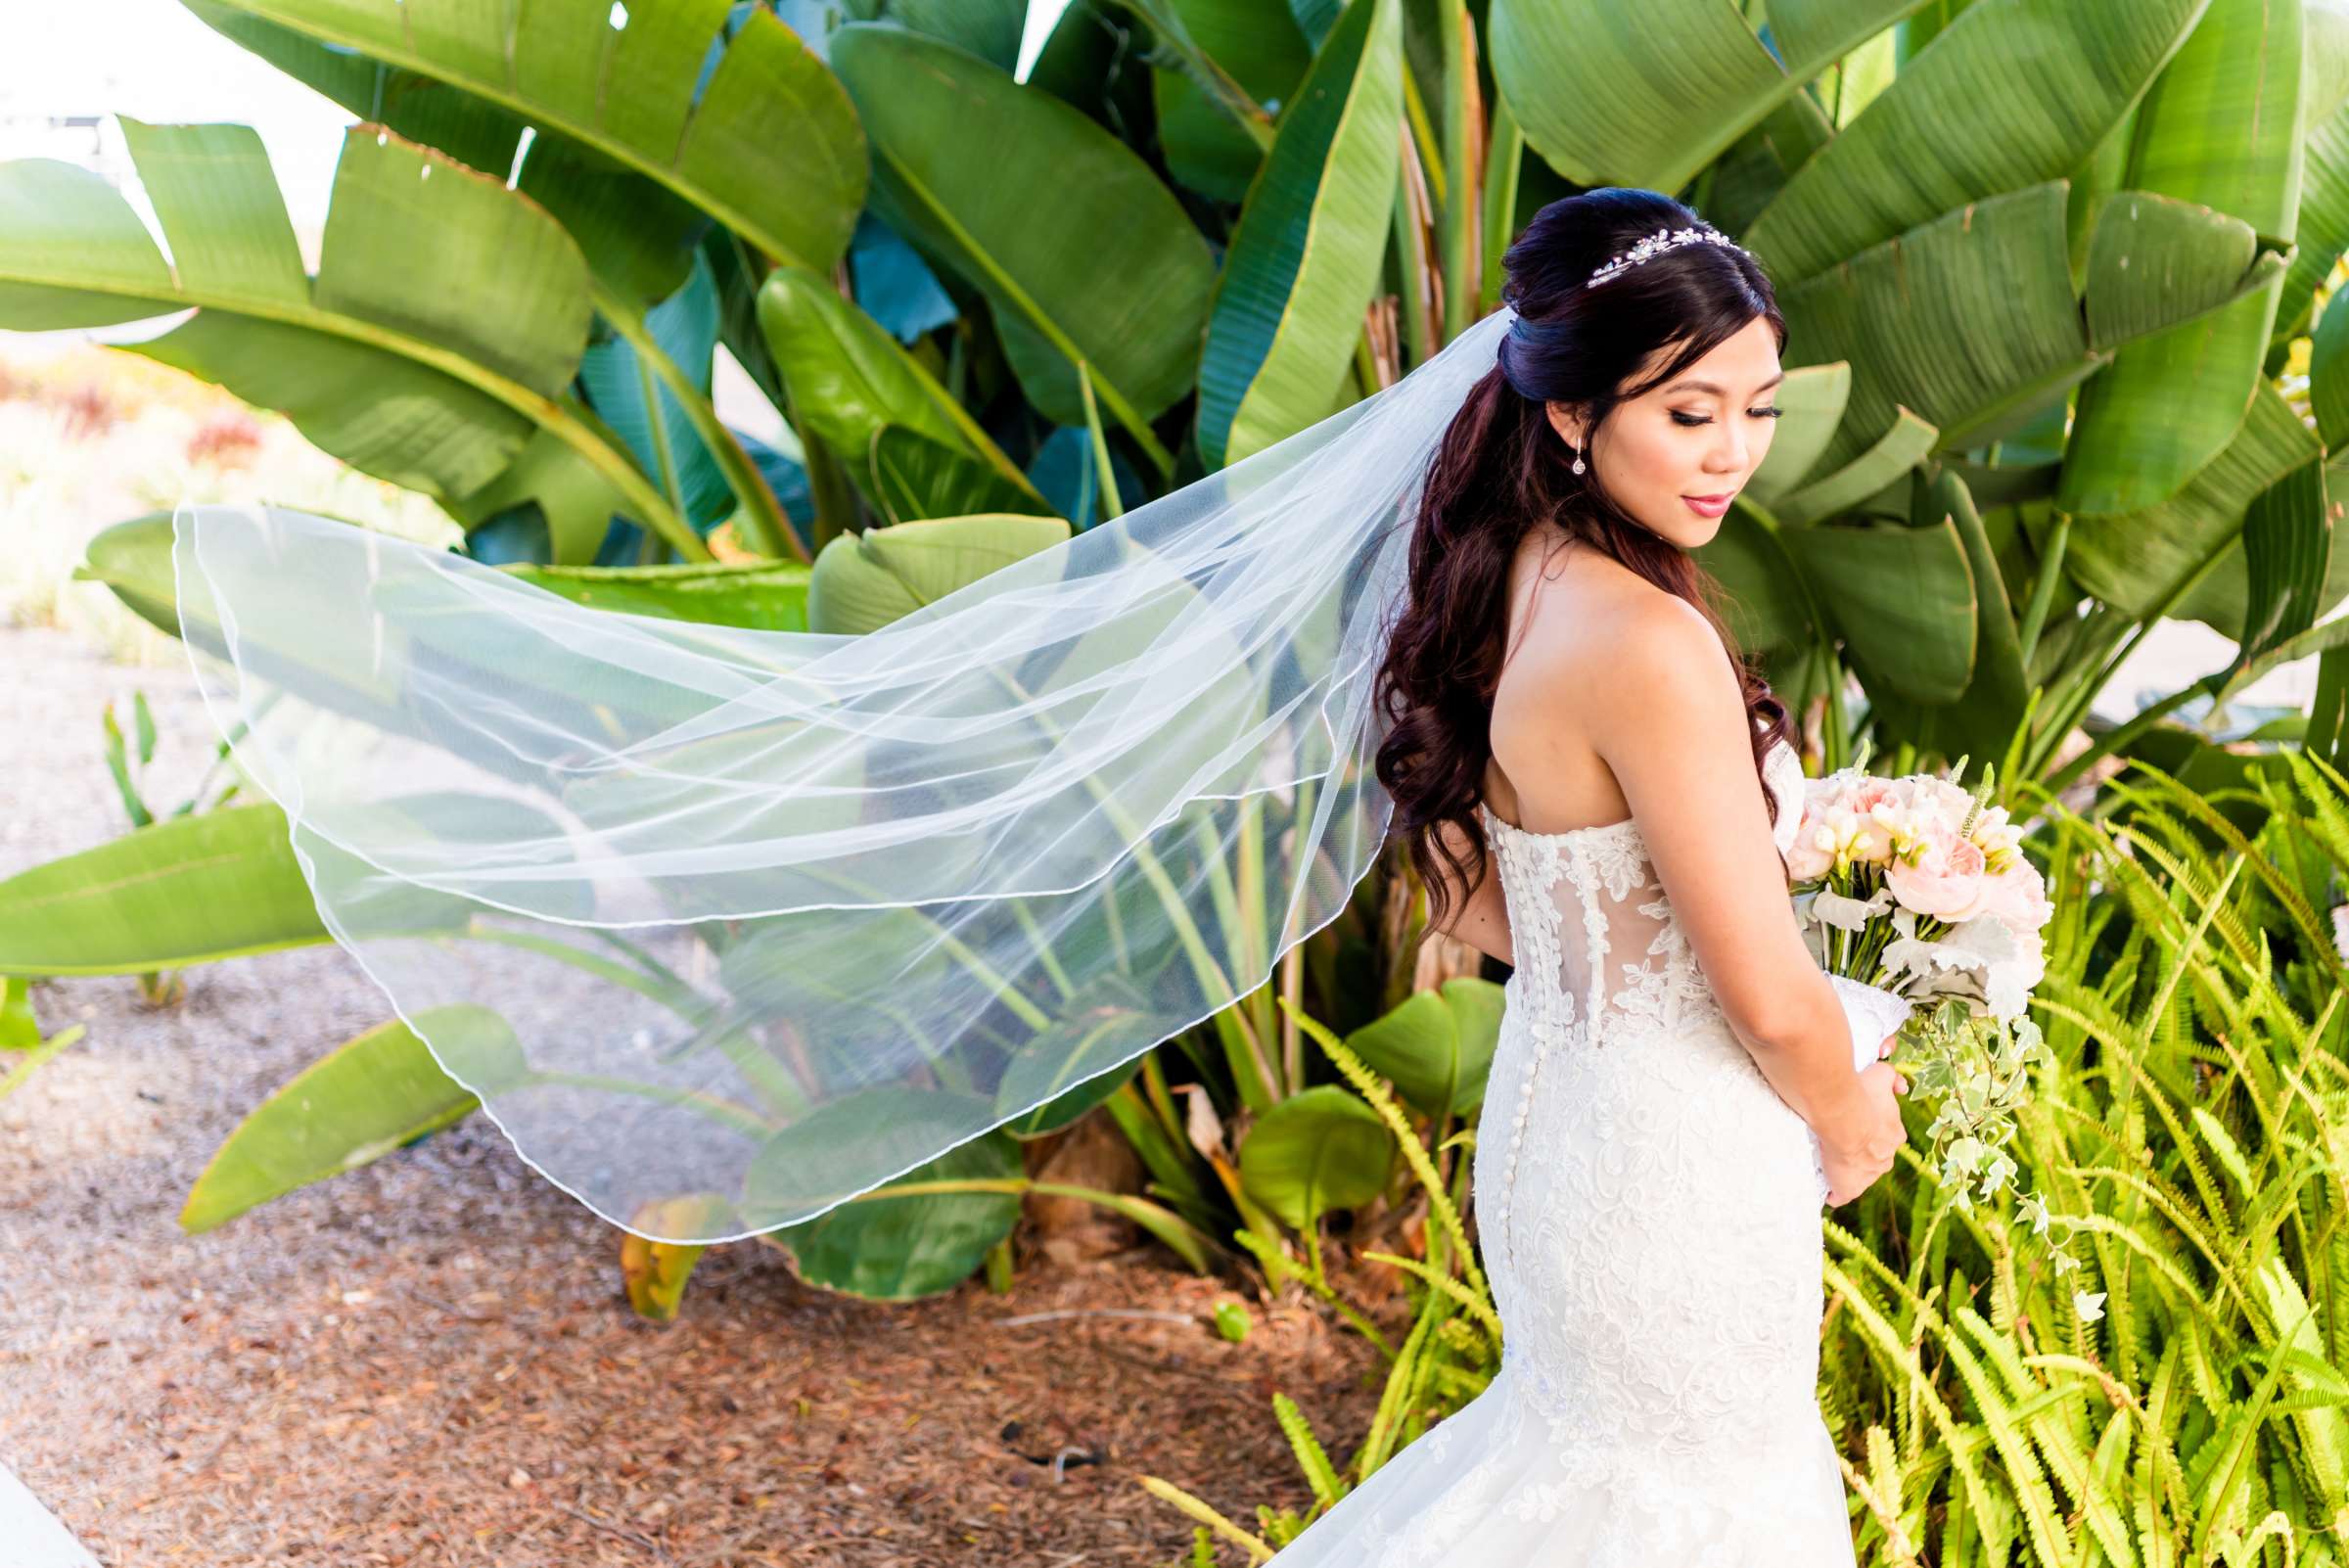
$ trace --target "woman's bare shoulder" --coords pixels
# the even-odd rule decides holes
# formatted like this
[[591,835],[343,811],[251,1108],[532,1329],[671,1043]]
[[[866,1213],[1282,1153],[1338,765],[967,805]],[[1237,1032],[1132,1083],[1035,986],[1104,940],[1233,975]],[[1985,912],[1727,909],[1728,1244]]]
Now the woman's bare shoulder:
[[1512,616],[1512,646],[1495,692],[1494,724],[1552,725],[1637,698],[1636,684],[1655,674],[1673,674],[1709,646],[1719,658],[1719,637],[1695,606],[1593,551],[1565,570],[1534,579]]
[[1515,643],[1495,693],[1488,740],[1497,775],[1487,778],[1488,799],[1506,819],[1542,832],[1620,819],[1628,807],[1605,757],[1643,711],[1682,706],[1670,684],[1703,663],[1709,644],[1712,663],[1721,664],[1719,638],[1696,608],[1607,558],[1598,557],[1533,586],[1519,601]]

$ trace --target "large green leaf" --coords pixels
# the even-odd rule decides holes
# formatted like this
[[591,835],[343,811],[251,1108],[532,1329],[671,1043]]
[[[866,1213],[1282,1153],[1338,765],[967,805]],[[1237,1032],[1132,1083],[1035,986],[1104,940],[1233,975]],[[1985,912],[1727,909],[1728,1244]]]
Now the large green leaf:
[[1780,539],[1835,622],[1865,683],[1917,703],[1940,704],[1957,701],[1968,687],[1973,669],[1977,629],[1977,606],[1965,552],[1954,525],[1945,517],[1933,528],[1881,523],[1784,530]]
[[[616,512],[630,511],[626,497],[602,472],[580,461],[570,445],[544,428],[534,431],[515,460],[489,484],[444,507],[470,531],[525,506],[535,509],[546,530],[548,560],[561,563],[594,561],[611,532]],[[575,417],[615,450],[624,448],[623,438],[589,408],[580,403]]]
[[887,524],[990,513],[1025,513],[1050,516],[1051,510],[1023,478],[1016,483],[949,445],[898,427],[884,427],[861,462],[850,465]]
[[872,630],[989,575],[1000,567],[1067,540],[1072,530],[1061,518],[992,515],[920,521],[835,537],[819,554],[811,572],[807,604],[810,629],[826,633],[860,633]]
[[2302,175],[2298,147],[2306,126],[2301,102],[2306,80],[2300,0],[2209,0],[2208,8],[2151,86],[2140,108],[2128,180],[2133,188],[2153,191],[2233,215],[2278,248],[2289,246],[2295,236]]
[[1948,522],[1965,554],[1977,609],[1975,652],[1970,682],[1956,703],[1931,715],[1931,739],[1947,757],[1999,755],[2020,721],[2029,693],[2018,634],[2016,612],[1988,532],[1961,476],[1946,467],[1917,488],[1916,521],[1926,527]]
[[1826,364],[1788,368],[1775,393],[1774,404],[1785,410],[1762,464],[1749,479],[1743,494],[1765,505],[1799,486],[1830,444],[1845,413],[1853,385],[1851,365],[1840,361]]
[[[805,630],[808,567],[796,563],[760,562],[738,564],[699,563],[643,567],[563,567],[524,563],[501,565],[498,569],[581,605],[622,613],[773,630]],[[151,513],[108,527],[92,537],[73,577],[104,582],[124,605],[166,633],[177,637],[182,630],[173,569],[173,519],[170,513]]]
[[2328,451],[2349,448],[2349,293],[2335,293],[2328,300],[2314,336],[2310,361],[2309,396],[2319,435]]
[[[305,1184],[354,1170],[473,1113],[481,1101],[442,1070],[424,1042],[404,1022],[392,1020],[357,1036],[314,1062],[247,1114],[214,1153],[190,1191],[178,1221],[184,1231],[200,1233]],[[494,1011],[463,1004],[428,1009],[418,1020],[442,1048],[460,1050],[475,1082],[516,1084],[528,1072],[511,1028]]]
[[1799,91],[1786,96],[1765,118],[1742,135],[1707,171],[1711,182],[1701,208],[1707,219],[1726,233],[1743,233],[1779,193],[1795,172],[1835,134],[1825,111],[1813,92]]
[[102,581],[125,607],[169,636],[181,635],[172,554],[172,514],[158,511],[104,528],[85,546],[84,561],[72,570],[73,579]]
[[1016,1113],[1004,1129],[1019,1138],[1034,1138],[1067,1126],[1113,1095],[1135,1074],[1142,1055],[1182,1024],[1152,1005],[1146,992],[1124,974],[1105,974],[1054,1007],[1051,1023],[1013,1050],[992,1094],[997,1112]]
[[[2248,648],[2263,662],[2273,657],[2273,649],[2298,635],[2283,628],[2246,639],[2269,611],[2253,612],[2254,603],[2274,608],[2289,596],[2277,618],[2280,628],[2295,624],[2309,594],[2304,584],[2317,576],[2315,558],[2321,551],[2326,558],[2314,600],[2314,616],[2321,619],[2349,596],[2349,551],[2332,545],[2333,530],[2318,520],[2330,515],[2329,495],[2349,489],[2349,464],[2340,453],[2323,460],[2321,478],[2309,470],[2319,462],[2313,454],[2258,491],[2243,508],[2239,525],[2221,546],[2216,565],[2172,612],[2177,619],[2197,619]],[[2266,535],[2258,549],[2270,557],[2258,586],[2254,585],[2252,526],[2260,522]],[[2238,663],[2248,661],[2238,647]],[[2312,491],[2326,498],[2315,503]]]
[[[954,1146],[883,1184],[964,1179],[1017,1181],[1024,1174],[1017,1139],[998,1129],[959,1142],[971,1125],[986,1125],[990,1108],[943,1091],[883,1085],[824,1104],[793,1126],[789,1135],[756,1156],[746,1177],[742,1208],[753,1226],[772,1215],[802,1213],[830,1201],[838,1204],[814,1219],[773,1229],[772,1241],[790,1251],[801,1276],[819,1286],[875,1299],[902,1300],[948,1291],[968,1275],[1018,1222],[1020,1203],[1017,1191],[852,1197],[825,1189],[824,1172],[848,1164],[867,1170],[899,1154],[908,1164],[945,1143]],[[827,1143],[841,1148],[843,1159],[826,1161]]]
[[1845,420],[1820,461],[1831,470],[1852,462],[1894,428],[1904,407],[1940,431],[1939,449],[1961,450],[1988,441],[2027,421],[2104,362],[2085,343],[2065,247],[2065,183],[2056,181],[1964,207],[1862,254],[1823,275],[1779,294],[1790,332],[1788,364],[1851,363],[1853,383]]
[[[796,426],[822,439],[842,457],[852,477],[879,505],[883,486],[875,456],[886,432],[893,430],[936,443],[973,472],[957,484],[963,493],[989,479],[1017,495],[1022,508],[1047,509],[1023,473],[944,387],[886,330],[817,275],[794,268],[778,268],[761,284],[757,297],[758,322],[787,394]],[[916,516],[951,515],[924,509]]]
[[1025,0],[886,0],[885,18],[920,32],[943,38],[1009,72],[1016,67],[1029,8]]
[[[844,90],[799,36],[762,6],[736,7],[727,0],[665,0],[622,10],[602,0],[531,0],[530,5],[413,5],[399,0],[182,0],[208,24],[364,118],[379,121],[503,180],[507,175],[565,223],[613,285],[641,303],[668,294],[680,282],[700,214],[714,217],[773,258],[822,270],[839,261],[866,193],[867,161],[859,126]],[[516,169],[525,127],[533,133]]]
[[[1912,487],[1912,521],[1921,529],[1955,529],[1974,590],[1973,670],[1964,690],[1944,705],[1913,702],[1888,685],[1869,685],[1867,701],[1879,719],[1879,731],[1949,759],[1958,756],[2004,756],[2030,691],[2015,624],[2015,612],[1992,539],[1958,465],[1941,465],[1929,478],[1921,474]],[[1863,661],[1863,674],[1873,669]]]
[[2329,98],[2342,84],[2316,85],[2321,48],[2331,43],[2349,57],[2349,10],[2324,5],[2307,10],[2311,101],[2304,106],[2310,124],[2301,142],[2302,175],[2297,230],[2278,316],[2279,339],[2307,332],[2317,288],[2329,276],[2349,243],[2349,105]]
[[85,851],[33,866],[0,883],[0,975],[134,975],[330,941],[288,839],[287,818],[272,805],[230,807],[155,823]]
[[[2300,182],[2301,26],[2298,0],[2211,0],[2210,9],[2153,85],[2138,115],[2128,185],[2231,216],[2280,245],[2289,245],[2296,222]],[[2082,391],[2056,505],[2073,515],[2135,512],[2170,499],[2232,439],[2261,375],[2282,283],[2279,258],[2262,287],[2225,307],[2123,346],[2112,365]],[[2222,269],[2240,253],[2237,241],[2214,237],[2216,268],[2188,262],[2203,272]]]
[[1529,144],[1553,167],[1577,185],[1631,184],[1677,192],[1819,72],[1927,0],[1782,0],[1771,8],[1774,54],[1745,23],[1740,7],[1716,0],[1493,0],[1488,25],[1495,81],[1517,114]]
[[1321,1084],[1300,1091],[1273,1104],[1257,1119],[1242,1143],[1239,1162],[1242,1184],[1249,1196],[1293,1228],[1307,1229],[1326,1211],[1365,1204],[1383,1188],[1396,1155],[1394,1135],[1375,1110],[1342,1084]]
[[2056,499],[2056,507],[2077,517],[2135,513],[2170,501],[2233,440],[2261,378],[2261,367],[2282,281],[2273,274],[2267,286],[2220,310],[2120,346],[2111,365],[2082,388]]
[[2100,197],[2090,242],[2085,301],[2091,345],[2102,350],[2172,327],[2234,302],[2266,287],[2282,265],[2279,253],[2261,251],[2255,231],[2242,220],[2194,203],[2144,191],[2117,190]]
[[[609,431],[566,393],[585,346],[591,309],[585,264],[571,237],[540,208],[498,183],[369,125],[346,132],[314,280],[307,276],[258,136],[243,125],[154,126],[123,118],[128,147],[170,248],[169,262],[115,189],[96,174],[44,159],[0,164],[0,325],[28,329],[112,324],[196,307],[196,313],[172,331],[128,346],[286,413],[309,439],[349,464],[455,506],[501,482],[537,433],[620,492],[638,516],[670,533],[686,529]],[[434,265],[409,260],[416,234],[434,235]]]
[[1904,408],[1896,408],[1896,421],[1874,444],[1838,471],[1778,499],[1772,508],[1776,520],[1785,527],[1805,527],[1857,506],[1890,487],[1925,457],[1936,443],[1940,432]]
[[1445,983],[1441,991],[1417,991],[1384,1016],[1347,1036],[1346,1042],[1372,1069],[1392,1081],[1405,1099],[1425,1114],[1464,1116],[1482,1102],[1502,1017],[1501,987],[1471,977],[1456,977]]
[[1725,614],[1741,652],[1769,654],[1790,649],[1809,649],[1822,632],[1807,587],[1779,536],[1779,531],[1763,520],[1756,507],[1739,497],[1713,537],[1694,551],[1696,559],[1727,593]]
[[2323,463],[2312,459],[2262,491],[2247,510],[2241,535],[2247,580],[2245,620],[2237,640],[2239,660],[2250,662],[2309,628],[2316,619],[2326,581],[2334,530],[2327,501]]
[[[724,471],[673,392],[661,385],[656,370],[625,336],[616,335],[586,349],[579,367],[580,384],[600,416],[699,530],[726,518],[735,501]],[[667,358],[684,374],[706,407],[709,399],[718,333],[718,298],[707,261],[697,250],[682,287],[643,314],[643,327]]]
[[820,276],[796,268],[778,268],[766,277],[758,294],[759,321],[800,425],[844,453],[861,453],[883,429],[893,425],[978,452],[991,452],[1000,466],[1011,466],[957,402],[894,338]]
[[1810,159],[1742,237],[1783,290],[1946,213],[2068,175],[2082,163],[2166,63],[2211,0],[2132,0],[2125,5],[2085,4],[2080,0],[1975,0],[1902,70],[1851,124]]
[[[255,805],[163,819],[95,848],[30,868],[0,885],[0,973],[117,975],[173,968],[329,940],[312,899],[311,885],[346,888],[371,877],[367,913],[371,928],[433,941],[471,934],[479,903],[417,882],[388,876],[306,822],[290,825],[281,807]],[[448,842],[511,842],[559,832],[555,820],[524,801],[494,795],[426,790],[341,807],[334,820],[361,842],[430,837]],[[555,919],[584,918],[588,896],[554,890]]]
[[612,612],[769,630],[800,631],[807,629],[806,605],[810,567],[792,561],[733,564],[683,564],[641,567],[569,567],[512,564],[499,569],[576,603]]
[[1166,470],[1172,463],[1146,426],[1190,390],[1214,269],[1207,244],[1176,200],[1135,154],[1067,103],[1022,86],[997,68],[947,44],[885,24],[853,23],[831,35],[831,62],[856,102],[872,146],[875,207],[900,233],[983,293],[992,306],[1007,355],[1029,398],[1056,424],[1085,423],[1075,366],[1083,360],[1102,403]]
[[[1257,0],[1167,0],[1194,46],[1229,75],[1250,98],[1286,115],[1314,52],[1281,6]],[[1184,70],[1163,67],[1151,71],[1160,142],[1170,173],[1185,187],[1221,201],[1242,202],[1266,157],[1265,147]]]
[[1322,46],[1295,101],[1283,115],[1262,173],[1251,189],[1215,292],[1200,367],[1197,438],[1203,463],[1216,469],[1267,447],[1327,415],[1351,365],[1391,231],[1403,105],[1398,0],[1368,0],[1345,13]]
[[2141,512],[2077,518],[2072,524],[2064,570],[2091,593],[2135,617],[2149,614],[2214,551],[2223,552],[2217,569],[2174,613],[2203,620],[2230,637],[2240,627],[2247,582],[2241,573],[2239,553],[2229,548],[2254,496],[2322,451],[2319,441],[2280,395],[2262,387],[2232,441],[2173,498]]

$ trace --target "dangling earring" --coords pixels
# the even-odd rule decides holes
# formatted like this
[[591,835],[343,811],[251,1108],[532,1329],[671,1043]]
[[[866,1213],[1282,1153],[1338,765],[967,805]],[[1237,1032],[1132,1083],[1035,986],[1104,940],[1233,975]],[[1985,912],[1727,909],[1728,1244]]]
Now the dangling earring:
[[1586,465],[1580,453],[1579,447],[1569,446],[1575,453],[1575,459],[1572,465],[1572,472],[1577,475],[1583,475],[1586,471]]

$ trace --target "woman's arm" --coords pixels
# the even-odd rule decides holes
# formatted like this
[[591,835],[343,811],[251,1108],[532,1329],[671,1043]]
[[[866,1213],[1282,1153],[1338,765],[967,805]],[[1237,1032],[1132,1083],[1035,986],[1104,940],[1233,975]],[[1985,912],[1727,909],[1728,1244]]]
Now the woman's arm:
[[[1514,965],[1513,945],[1496,856],[1488,847],[1484,859],[1484,875],[1475,888],[1463,897],[1457,895],[1457,885],[1438,861],[1437,873],[1455,894],[1452,910],[1445,925],[1435,928],[1503,962]],[[1437,834],[1464,862],[1473,863],[1466,836],[1453,823],[1438,823]]]
[[1827,978],[1804,943],[1770,829],[1767,798],[1753,762],[1750,723],[1737,680],[1714,629],[1690,605],[1659,597],[1627,607],[1609,629],[1607,679],[1584,683],[1577,707],[1584,728],[1625,795],[1677,920],[1732,1031],[1777,1092],[1819,1135],[1835,1203],[1845,1202],[1889,1167],[1905,1135],[1898,1113],[1896,1074],[1880,1064],[1855,1074],[1849,1019]]

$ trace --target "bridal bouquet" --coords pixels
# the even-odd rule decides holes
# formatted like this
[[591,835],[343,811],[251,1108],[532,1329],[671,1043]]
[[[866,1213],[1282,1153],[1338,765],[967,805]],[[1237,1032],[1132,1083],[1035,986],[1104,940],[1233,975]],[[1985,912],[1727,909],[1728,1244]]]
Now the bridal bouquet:
[[[2040,1031],[2025,1009],[2045,971],[2041,929],[2052,913],[2042,875],[2017,847],[2020,834],[2003,807],[1985,806],[1992,779],[1970,792],[1952,780],[1921,773],[1896,778],[1873,777],[1854,766],[1807,783],[1803,818],[1787,857],[1805,941],[1833,984],[1852,1025],[1856,1068],[1865,1068],[1897,1027],[1892,1065],[1908,1079],[1912,1096],[1935,1109],[1926,1141],[1960,1208],[2000,1192],[2018,1169],[2006,1150],[2014,1130],[2013,1111],[2028,1094],[2027,1065],[2047,1056]],[[2038,1196],[2023,1196],[2017,1206],[2036,1235],[2047,1235],[2050,1218]],[[2060,1274],[2077,1263],[2055,1243],[2055,1267]]]

